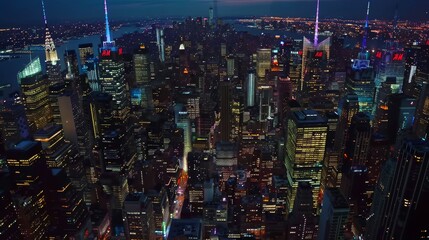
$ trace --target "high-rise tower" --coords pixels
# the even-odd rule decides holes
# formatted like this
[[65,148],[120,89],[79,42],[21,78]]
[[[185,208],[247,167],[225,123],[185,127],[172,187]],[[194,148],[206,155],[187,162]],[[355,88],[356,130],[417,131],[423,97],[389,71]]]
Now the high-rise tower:
[[48,87],[47,79],[42,76],[41,69],[40,59],[36,58],[26,66],[23,70],[18,73],[18,79],[23,97],[23,101],[27,118],[30,126],[30,130],[34,131],[43,127],[53,119],[52,110],[49,104],[49,100],[48,95],[49,94]]
[[429,182],[427,181],[429,174],[429,143],[425,140],[407,136],[399,145],[395,156],[396,164],[391,184],[387,186],[389,193],[386,198],[379,200],[384,201],[384,206],[381,216],[381,225],[375,226],[378,230],[378,234],[374,234],[372,239],[426,239],[429,226],[427,221],[422,221],[429,212],[425,204],[429,198]]
[[368,1],[366,16],[366,19],[364,29],[364,34],[361,47],[362,53],[365,53],[365,51],[367,47],[367,41],[369,26],[369,21],[370,5],[370,1]]
[[56,84],[57,83],[62,82],[61,69],[57,52],[55,45],[48,26],[45,7],[44,0],[41,1],[45,27],[45,46],[46,64],[46,68],[48,76],[49,84],[50,85]]
[[[319,28],[319,20],[320,0],[317,0],[316,18],[315,25],[314,38],[313,43],[309,38],[304,37],[303,42],[302,63],[300,84],[299,84],[298,88],[300,92],[300,96],[305,99],[311,97],[317,96],[317,94],[323,91],[325,79],[328,75],[325,73],[328,73],[328,66],[327,64],[330,58],[331,37],[329,37],[319,43],[319,38],[318,34]],[[301,103],[306,103],[306,99],[305,101]]]
[[300,111],[291,112],[287,122],[287,134],[285,144],[286,146],[285,159],[284,163],[287,171],[288,182],[289,182],[291,191],[288,197],[289,203],[289,211],[292,211],[296,197],[298,185],[299,182],[307,182],[311,184],[313,193],[313,210],[316,210],[318,206],[318,200],[321,181],[322,164],[325,153],[326,140],[328,127],[327,126],[327,121],[325,117],[313,110],[306,110]]
[[108,1],[104,0],[104,5],[106,25],[106,39],[103,43],[101,50],[99,67],[100,75],[101,91],[110,94],[113,98],[115,117],[121,120],[125,119],[129,111],[128,100],[126,90],[125,76],[124,69],[124,64],[122,60],[122,48],[118,48],[115,44],[115,41],[111,40],[111,37],[109,25],[107,7],[107,2]]
[[101,92],[106,93],[112,96],[111,108],[109,114],[112,118],[108,120],[108,126],[104,127],[100,129],[101,141],[101,146],[103,153],[103,159],[106,171],[122,172],[126,174],[136,157],[134,147],[131,143],[133,138],[133,126],[130,122],[129,114],[130,110],[130,99],[125,80],[125,75],[124,62],[122,56],[123,53],[122,48],[117,47],[115,43],[111,38],[108,16],[107,0],[104,0],[104,6],[106,33],[106,38],[101,49],[100,55],[99,70]]

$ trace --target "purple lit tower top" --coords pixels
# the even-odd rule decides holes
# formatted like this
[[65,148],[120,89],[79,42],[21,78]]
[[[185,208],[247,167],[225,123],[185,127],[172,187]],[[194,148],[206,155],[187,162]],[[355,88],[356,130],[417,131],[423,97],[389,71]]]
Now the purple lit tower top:
[[314,42],[314,46],[317,47],[318,43],[318,38],[319,22],[319,12],[320,0],[317,0],[317,5],[316,16],[315,29]]

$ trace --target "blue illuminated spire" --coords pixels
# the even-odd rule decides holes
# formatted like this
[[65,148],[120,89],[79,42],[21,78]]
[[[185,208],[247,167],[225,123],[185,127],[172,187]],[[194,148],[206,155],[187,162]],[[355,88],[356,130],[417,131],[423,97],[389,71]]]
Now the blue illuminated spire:
[[42,5],[42,8],[44,20],[45,25],[47,26],[47,19],[46,14],[44,1],[43,0],[41,1]]
[[108,15],[107,0],[104,0],[104,6],[105,16],[106,38],[106,42],[109,43],[111,42],[111,37],[109,24]]
[[370,6],[370,0],[368,0],[367,10],[366,14],[366,18],[364,30],[364,34],[362,42],[362,46],[361,47],[363,53],[366,50],[367,46],[367,40],[369,24],[369,20]]

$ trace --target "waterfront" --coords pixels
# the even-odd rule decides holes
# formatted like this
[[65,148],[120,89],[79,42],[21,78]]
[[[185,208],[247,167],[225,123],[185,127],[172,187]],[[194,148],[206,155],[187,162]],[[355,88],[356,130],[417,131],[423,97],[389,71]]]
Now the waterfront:
[[[6,85],[10,84],[10,87],[0,89],[0,96],[6,96],[13,92],[17,91],[19,88],[17,81],[17,73],[25,67],[29,63],[31,58],[39,57],[42,63],[42,67],[45,72],[45,55],[44,51],[32,51],[32,54],[19,54],[19,58],[13,58],[6,60],[0,62],[0,86]],[[94,47],[94,52],[98,52],[98,47],[101,42],[101,35],[90,35],[92,36],[87,36],[70,40],[57,47],[57,51],[60,59],[60,63],[63,69],[65,68],[64,59],[64,54],[66,50],[75,50],[78,54],[78,48],[79,44],[92,43]],[[143,32],[145,28],[139,28],[135,26],[126,26],[119,29],[113,32],[114,38],[118,38],[124,35],[124,34],[131,33],[136,31]]]

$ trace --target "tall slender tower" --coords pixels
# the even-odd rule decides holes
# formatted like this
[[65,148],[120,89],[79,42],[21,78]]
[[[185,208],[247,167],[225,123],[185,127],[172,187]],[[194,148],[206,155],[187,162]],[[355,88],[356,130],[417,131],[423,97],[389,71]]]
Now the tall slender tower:
[[315,27],[314,41],[313,44],[314,42],[314,47],[316,48],[318,44],[318,37],[319,15],[320,4],[320,0],[317,0],[316,18]]
[[129,94],[126,88],[124,62],[122,56],[122,48],[117,47],[115,43],[111,38],[108,16],[107,0],[104,0],[104,7],[106,30],[106,39],[103,43],[100,54],[99,71],[99,75],[101,91],[112,96],[111,114],[112,118],[109,121],[108,127],[102,129],[100,134],[102,140],[101,144],[106,171],[122,172],[126,173],[136,157],[134,147],[131,143],[134,137],[132,133],[133,131],[133,125],[129,123],[130,101]]
[[395,39],[396,39],[397,33],[396,35],[397,31],[398,19],[399,18],[398,13],[398,1],[396,1],[395,9],[395,13],[393,23],[393,30],[392,34],[393,34],[392,38]]
[[363,37],[361,49],[363,53],[366,50],[367,46],[367,41],[369,25],[369,21],[370,5],[370,0],[369,0],[367,6],[366,19],[364,29],[364,35]]
[[49,84],[50,86],[63,81],[61,75],[61,69],[58,56],[55,45],[53,40],[48,26],[44,0],[41,1],[45,27],[45,47],[46,63],[46,67],[48,76]]
[[109,24],[108,13],[107,0],[104,0],[104,4],[105,22],[106,39],[103,43],[103,48],[113,47],[115,46],[115,42],[111,40],[110,26]]
[[328,68],[327,68],[330,57],[331,38],[329,37],[320,42],[319,41],[318,33],[319,31],[319,22],[320,0],[317,0],[316,16],[315,25],[314,37],[313,41],[305,37],[304,36],[303,43],[302,65],[301,72],[301,77],[298,89],[299,89],[299,99],[300,103],[306,105],[308,102],[309,96],[316,96],[320,93],[323,92],[327,76]]

